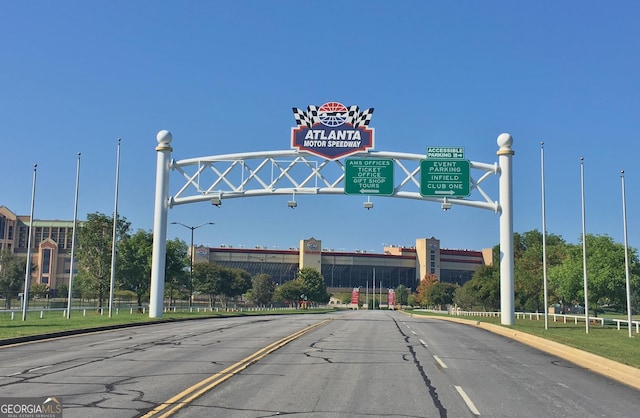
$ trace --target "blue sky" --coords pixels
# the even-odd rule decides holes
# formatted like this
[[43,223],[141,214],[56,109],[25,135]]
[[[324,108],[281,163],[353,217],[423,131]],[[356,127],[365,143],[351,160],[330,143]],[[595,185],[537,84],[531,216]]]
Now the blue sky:
[[[637,23],[640,9],[638,2],[388,1],[305,2],[293,1],[60,1],[0,2],[0,57],[0,104],[2,172],[0,203],[20,215],[29,215],[33,164],[38,163],[35,219],[72,219],[77,153],[82,152],[79,201],[80,220],[93,212],[113,214],[117,141],[122,137],[118,212],[136,229],[152,230],[157,131],[167,129],[173,133],[173,158],[180,159],[240,152],[290,149],[290,128],[296,124],[290,108],[334,102],[376,109],[370,124],[376,131],[376,150],[424,154],[426,146],[462,146],[469,161],[498,162],[496,137],[504,131],[513,135],[514,231],[541,230],[540,141],[545,142],[546,213],[547,231],[576,244],[581,234],[580,156],[585,160],[586,232],[609,235],[623,243],[622,200],[620,170],[625,170],[629,245],[640,247],[638,146],[640,117],[640,27]],[[285,196],[233,199],[216,208],[205,202],[171,208],[168,220],[193,225],[216,222],[195,232],[196,244],[297,248],[300,238],[321,238],[324,248],[381,251],[383,244],[413,245],[416,238],[436,236],[444,248],[481,249],[499,243],[499,217],[491,211],[457,206],[445,213],[437,203],[393,198],[374,198],[374,209],[364,211],[361,196],[299,196],[296,210],[287,209]],[[169,224],[168,237],[190,240],[190,230]]]

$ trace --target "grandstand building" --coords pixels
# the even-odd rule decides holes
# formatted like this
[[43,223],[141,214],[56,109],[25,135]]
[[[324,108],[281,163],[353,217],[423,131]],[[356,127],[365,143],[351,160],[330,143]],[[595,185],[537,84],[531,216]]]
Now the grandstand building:
[[[254,275],[262,273],[268,274],[276,283],[281,284],[297,277],[298,270],[305,267],[313,267],[321,272],[328,288],[363,288],[373,284],[374,277],[378,287],[393,288],[402,285],[415,290],[420,280],[428,274],[436,275],[440,281],[462,285],[471,278],[473,274],[480,266],[492,263],[492,249],[485,249],[481,251],[448,249],[441,248],[439,239],[432,237],[416,239],[415,246],[385,246],[382,252],[378,253],[356,250],[352,252],[323,248],[321,240],[313,238],[301,240],[299,248],[282,249],[250,248],[235,248],[223,245],[216,247],[195,246],[194,262],[214,262],[224,266],[243,269]],[[70,273],[73,222],[64,220],[33,220],[32,227],[31,284],[43,284],[52,289],[68,285]],[[26,258],[28,247],[29,216],[18,216],[4,206],[0,206],[0,250],[6,250]]]
[[381,254],[362,251],[346,252],[323,248],[321,240],[313,238],[301,240],[299,248],[291,248],[287,250],[259,248],[233,248],[228,246],[212,248],[201,246],[195,248],[194,262],[213,262],[228,267],[245,269],[253,275],[261,273],[267,274],[278,284],[296,278],[298,270],[305,267],[313,267],[321,272],[328,288],[353,288],[371,286],[374,277],[378,286],[393,288],[402,285],[415,290],[420,280],[428,274],[434,274],[440,281],[462,285],[471,278],[473,274],[480,266],[492,264],[492,249],[486,249],[479,251],[446,249],[440,248],[440,241],[432,237],[417,239],[415,246],[386,246]]

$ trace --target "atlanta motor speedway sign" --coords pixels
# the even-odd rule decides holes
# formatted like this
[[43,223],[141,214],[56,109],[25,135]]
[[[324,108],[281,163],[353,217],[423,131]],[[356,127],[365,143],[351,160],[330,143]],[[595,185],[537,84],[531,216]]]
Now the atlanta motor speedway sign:
[[370,108],[360,111],[359,107],[354,105],[347,107],[337,102],[328,102],[319,107],[314,105],[308,106],[306,110],[292,108],[298,126],[292,128],[292,148],[311,153],[327,159],[333,160],[373,148],[374,144],[374,129],[368,127],[374,109]]

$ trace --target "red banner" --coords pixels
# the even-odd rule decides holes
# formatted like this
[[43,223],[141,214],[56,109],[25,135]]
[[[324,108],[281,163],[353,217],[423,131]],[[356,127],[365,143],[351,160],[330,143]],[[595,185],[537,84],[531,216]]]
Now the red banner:
[[392,309],[396,302],[395,299],[395,290],[390,289],[388,295],[388,303],[389,309]]
[[351,295],[351,303],[354,304],[358,304],[359,302],[359,288],[354,288]]

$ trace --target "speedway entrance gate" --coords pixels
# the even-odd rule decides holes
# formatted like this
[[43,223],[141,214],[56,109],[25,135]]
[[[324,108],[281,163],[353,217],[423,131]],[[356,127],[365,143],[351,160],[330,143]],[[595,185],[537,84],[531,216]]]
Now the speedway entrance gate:
[[[154,318],[161,317],[163,312],[167,224],[168,210],[177,205],[208,201],[218,206],[226,199],[249,197],[284,195],[293,196],[288,206],[295,207],[295,194],[345,194],[345,162],[338,159],[324,159],[308,152],[294,149],[290,150],[242,153],[193,158],[176,161],[171,159],[171,146],[172,136],[169,131],[163,130],[157,134],[157,156],[150,300],[149,317]],[[403,176],[394,176],[392,193],[386,197],[414,199],[441,203],[443,209],[447,210],[454,205],[467,206],[494,211],[500,218],[500,267],[501,321],[502,325],[513,325],[515,320],[514,303],[514,274],[512,176],[513,141],[511,135],[504,133],[497,137],[498,151],[498,162],[493,164],[469,161],[469,191],[478,191],[479,198],[453,198],[445,196],[426,196],[421,193],[421,161],[425,160],[425,155],[371,150],[354,153],[349,156],[364,159],[390,159]],[[481,184],[493,175],[499,176],[499,200],[493,201],[483,189]],[[169,196],[169,177],[172,171],[182,174],[182,185],[173,196]]]

